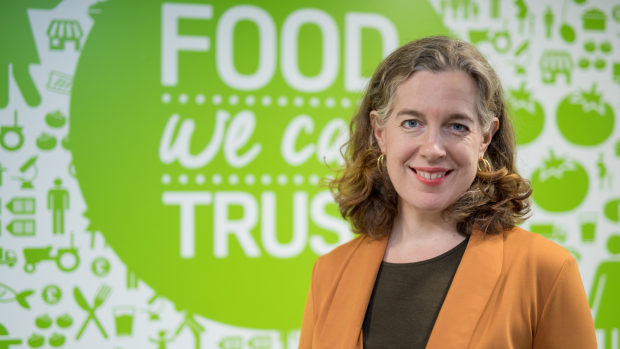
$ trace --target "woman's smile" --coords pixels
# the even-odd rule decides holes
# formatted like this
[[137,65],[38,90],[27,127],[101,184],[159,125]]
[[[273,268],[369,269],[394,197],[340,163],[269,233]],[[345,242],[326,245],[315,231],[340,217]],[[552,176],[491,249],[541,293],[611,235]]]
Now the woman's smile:
[[430,186],[437,186],[443,183],[453,171],[450,169],[438,167],[410,167],[415,176],[422,184]]

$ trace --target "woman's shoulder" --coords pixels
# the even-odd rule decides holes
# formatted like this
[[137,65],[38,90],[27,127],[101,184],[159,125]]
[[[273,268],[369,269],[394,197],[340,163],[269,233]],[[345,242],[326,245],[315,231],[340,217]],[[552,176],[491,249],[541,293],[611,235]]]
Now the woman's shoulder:
[[571,263],[574,262],[574,257],[565,248],[554,242],[536,233],[530,232],[518,227],[516,227],[508,231],[504,232],[504,261],[512,265],[520,265],[529,269],[535,269],[537,273],[550,276],[555,275],[560,271],[567,262]]
[[320,279],[324,282],[328,283],[335,282],[342,276],[346,269],[350,267],[357,268],[362,267],[361,264],[367,264],[378,258],[381,259],[384,253],[387,236],[378,239],[372,238],[366,235],[360,235],[350,241],[339,246],[330,252],[318,258],[315,264],[313,279]]
[[359,235],[351,240],[335,248],[331,251],[324,255],[318,258],[317,264],[333,266],[341,265],[347,263],[352,257],[360,248],[363,249],[373,243],[373,239],[365,235]]

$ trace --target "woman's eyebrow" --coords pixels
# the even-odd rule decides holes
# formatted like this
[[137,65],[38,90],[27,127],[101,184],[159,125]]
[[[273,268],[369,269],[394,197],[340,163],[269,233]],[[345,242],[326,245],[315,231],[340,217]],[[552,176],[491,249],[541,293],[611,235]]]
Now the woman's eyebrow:
[[475,123],[474,119],[470,116],[466,114],[460,113],[452,113],[448,115],[447,120],[451,121],[456,120],[463,120],[468,121],[471,123]]
[[[449,121],[459,120],[463,120],[468,121],[472,123],[475,123],[474,119],[470,116],[466,114],[455,112],[457,113],[451,113],[445,118]],[[424,118],[427,116],[422,112],[412,109],[403,109],[396,114],[397,117],[402,115],[406,115]]]
[[413,109],[403,109],[396,114],[396,116],[406,115],[419,117],[423,117],[427,116],[423,113]]

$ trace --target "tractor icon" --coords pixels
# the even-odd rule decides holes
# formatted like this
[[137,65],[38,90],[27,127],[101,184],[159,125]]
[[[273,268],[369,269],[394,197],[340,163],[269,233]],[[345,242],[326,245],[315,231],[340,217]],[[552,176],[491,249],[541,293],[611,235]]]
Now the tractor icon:
[[49,246],[41,248],[27,248],[23,250],[26,262],[25,263],[24,270],[28,273],[33,273],[36,268],[36,264],[46,260],[55,260],[57,265],[60,270],[67,272],[75,270],[78,266],[80,261],[77,248],[73,247],[73,236],[71,236],[71,246],[67,248],[59,248],[57,251],[56,256],[51,256],[51,251],[53,246]]

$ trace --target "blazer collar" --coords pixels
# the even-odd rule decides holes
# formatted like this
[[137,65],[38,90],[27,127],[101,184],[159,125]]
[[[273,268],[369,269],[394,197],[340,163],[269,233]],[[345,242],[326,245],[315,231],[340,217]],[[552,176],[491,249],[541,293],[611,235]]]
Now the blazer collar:
[[502,269],[503,253],[503,235],[485,236],[481,231],[474,231],[456,273],[433,329],[426,349],[453,348],[467,348],[479,319],[488,302],[498,280]]
[[365,236],[360,238],[359,246],[350,259],[343,273],[333,298],[317,348],[340,348],[345,349],[356,348],[363,349],[362,325],[378,271],[386,249],[388,238],[387,236],[374,240]]
[[[427,345],[427,349],[435,349],[451,347],[458,348],[467,348],[479,319],[490,297],[501,272],[503,256],[503,238],[499,236],[485,236],[480,231],[474,230],[443,304]],[[346,266],[334,296],[319,343],[318,348],[350,348],[363,349],[362,325],[374,285],[377,273],[386,249],[388,237],[378,239],[372,240],[366,237],[361,238],[360,245]]]

